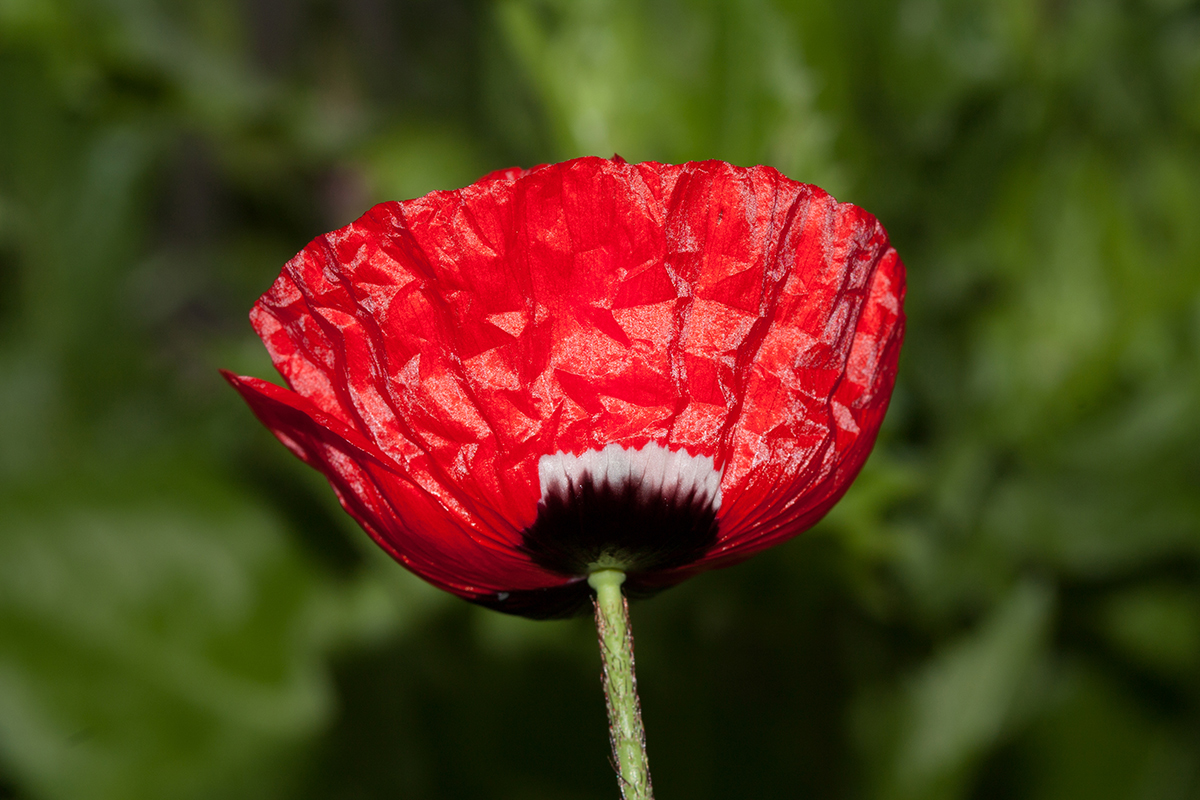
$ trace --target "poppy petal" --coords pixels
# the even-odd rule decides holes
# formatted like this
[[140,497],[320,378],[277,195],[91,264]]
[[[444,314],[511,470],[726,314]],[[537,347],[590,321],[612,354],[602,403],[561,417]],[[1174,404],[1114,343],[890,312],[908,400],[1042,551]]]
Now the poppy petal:
[[[890,395],[903,331],[904,268],[874,216],[766,167],[742,168],[715,161],[670,165],[586,158],[524,170],[501,170],[464,189],[375,207],[353,224],[315,240],[290,262],[252,311],[251,320],[292,392],[247,378],[229,378],[263,420],[292,450],[328,476],[346,507],[385,548],[415,572],[456,593],[517,614],[557,613],[586,597],[579,560],[625,553],[629,590],[646,593],[704,569],[731,564],[812,526],[845,491],[872,447]],[[699,462],[706,459],[720,490],[703,501],[644,500],[628,470],[669,463],[686,472]],[[550,493],[540,468],[560,457],[582,466],[577,481]],[[611,535],[578,521],[584,507],[617,528]]]

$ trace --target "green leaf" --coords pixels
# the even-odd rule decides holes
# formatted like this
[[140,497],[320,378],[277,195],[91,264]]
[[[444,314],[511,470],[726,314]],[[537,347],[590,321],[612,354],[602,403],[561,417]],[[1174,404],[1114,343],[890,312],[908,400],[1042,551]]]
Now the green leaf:
[[224,489],[183,484],[136,501],[87,500],[59,489],[59,503],[7,503],[0,523],[0,747],[0,754],[25,783],[46,798],[182,798],[271,796],[288,783],[288,759],[328,721],[331,700],[313,624],[331,598],[322,598],[318,576],[301,561],[271,516]]
[[877,794],[887,798],[948,798],[962,796],[981,757],[1004,739],[1021,713],[1027,709],[1037,685],[1036,677],[1045,657],[1046,637],[1053,606],[1052,595],[1044,585],[1022,582],[978,627],[942,648],[907,681],[895,705],[896,719],[887,771]]

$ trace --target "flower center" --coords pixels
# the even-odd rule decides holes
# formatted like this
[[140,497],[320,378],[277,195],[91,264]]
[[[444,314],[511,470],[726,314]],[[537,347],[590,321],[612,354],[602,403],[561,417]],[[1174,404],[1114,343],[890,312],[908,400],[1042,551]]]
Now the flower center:
[[582,576],[599,569],[616,568],[632,575],[681,566],[699,559],[716,540],[721,476],[711,457],[694,456],[651,443],[636,451],[613,444],[578,455],[563,453],[543,456],[538,462],[541,494],[536,521],[523,534],[523,549],[540,565],[556,572]]

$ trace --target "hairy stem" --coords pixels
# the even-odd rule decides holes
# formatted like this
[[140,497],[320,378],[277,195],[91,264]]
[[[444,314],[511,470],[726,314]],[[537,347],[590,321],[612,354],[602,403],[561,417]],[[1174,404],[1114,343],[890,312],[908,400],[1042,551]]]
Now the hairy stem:
[[617,569],[602,569],[592,573],[587,580],[596,593],[595,614],[603,665],[603,684],[606,697],[614,761],[617,768],[623,800],[652,800],[653,796],[645,745],[645,737],[636,685],[632,634],[629,623],[628,604],[620,589],[626,575]]

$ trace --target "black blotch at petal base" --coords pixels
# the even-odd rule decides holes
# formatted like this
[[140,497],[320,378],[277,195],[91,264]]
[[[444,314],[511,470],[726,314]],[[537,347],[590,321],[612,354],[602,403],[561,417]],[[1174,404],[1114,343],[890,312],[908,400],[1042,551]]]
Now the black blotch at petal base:
[[706,498],[696,496],[694,490],[684,494],[646,496],[638,487],[625,482],[615,487],[585,474],[577,484],[567,486],[563,492],[551,492],[540,501],[536,521],[524,532],[521,549],[539,566],[556,573],[582,578],[560,587],[492,594],[474,598],[473,602],[504,612],[539,619],[570,617],[590,609],[591,590],[584,578],[590,566],[601,562],[622,564],[626,573],[624,592],[631,598],[649,597],[663,587],[650,579],[658,571],[685,566],[701,558],[717,540],[716,510]]

